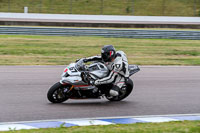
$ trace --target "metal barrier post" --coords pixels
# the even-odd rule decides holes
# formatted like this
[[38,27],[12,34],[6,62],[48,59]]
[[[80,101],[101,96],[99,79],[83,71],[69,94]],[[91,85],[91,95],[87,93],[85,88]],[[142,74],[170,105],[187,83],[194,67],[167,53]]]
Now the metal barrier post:
[[163,0],[162,3],[162,16],[166,15],[165,14],[165,0]]
[[101,6],[100,13],[102,16],[103,13],[104,1],[105,0],[101,0]]
[[52,10],[52,0],[50,0],[49,3],[49,13],[53,13]]
[[28,13],[28,7],[24,7],[24,13]]
[[72,14],[72,0],[70,0],[69,6],[70,4],[69,10],[69,14]]
[[132,0],[132,15],[134,15],[134,0]]
[[196,16],[196,4],[197,4],[196,0],[194,0],[194,4],[193,8],[194,12],[194,16]]
[[42,10],[42,0],[40,0],[40,4],[39,4],[40,6],[39,9],[40,7],[39,11],[41,14]]
[[10,12],[10,0],[8,0],[8,12]]

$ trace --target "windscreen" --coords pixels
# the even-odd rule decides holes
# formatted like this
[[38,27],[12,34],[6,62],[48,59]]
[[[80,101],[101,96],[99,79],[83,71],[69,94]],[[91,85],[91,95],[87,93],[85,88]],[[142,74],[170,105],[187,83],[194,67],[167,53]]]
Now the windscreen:
[[83,59],[81,59],[76,63],[75,68],[79,71],[83,71],[84,66],[83,62],[84,64]]

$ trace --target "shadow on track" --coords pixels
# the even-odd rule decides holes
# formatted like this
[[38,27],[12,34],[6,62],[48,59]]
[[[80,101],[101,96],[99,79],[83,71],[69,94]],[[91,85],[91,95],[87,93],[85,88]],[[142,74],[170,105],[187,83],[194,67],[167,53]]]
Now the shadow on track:
[[58,103],[55,104],[53,103],[48,103],[48,105],[57,106],[69,106],[67,107],[72,106],[78,106],[78,107],[82,106],[86,107],[87,106],[91,106],[95,107],[96,105],[96,107],[103,106],[119,106],[133,104],[133,102],[127,101],[119,101],[115,102],[111,101],[74,101],[72,102],[68,102],[56,104]]

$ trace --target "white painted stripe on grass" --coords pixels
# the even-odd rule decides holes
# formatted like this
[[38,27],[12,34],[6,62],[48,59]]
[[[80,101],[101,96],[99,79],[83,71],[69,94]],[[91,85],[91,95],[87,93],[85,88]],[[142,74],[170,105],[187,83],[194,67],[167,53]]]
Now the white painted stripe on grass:
[[146,118],[135,118],[133,119],[140,120],[146,122],[168,122],[173,121],[177,121],[179,120],[165,117],[148,117]]
[[[0,123],[0,131],[18,130],[25,129],[39,129],[36,127],[40,127],[42,128],[42,126],[40,126],[40,124],[44,124],[48,125],[49,124],[48,128],[53,128],[58,127],[54,125],[56,124],[52,124],[48,122],[60,123],[62,126],[62,122],[66,124],[63,124],[67,127],[74,126],[80,126],[99,125],[107,125],[121,123],[119,122],[126,124],[130,123],[130,119],[133,119],[132,123],[138,122],[137,121],[137,120],[140,122],[162,122],[177,121],[188,120],[192,118],[197,118],[194,120],[200,120],[200,114],[173,114],[171,115],[157,115],[151,116],[153,115],[147,116],[135,116],[117,117],[113,117],[89,118],[72,119],[52,120],[34,121],[19,122],[11,123]],[[31,126],[31,123],[35,123],[33,124]],[[45,128],[47,127],[45,126],[43,127]],[[176,118],[177,117],[179,118]]]
[[39,129],[35,127],[34,127],[21,124],[8,124],[4,125],[0,125],[0,131],[4,131],[15,130],[28,129]]
[[108,122],[100,120],[95,120],[91,119],[89,120],[85,120],[79,119],[81,120],[71,120],[61,121],[63,122],[72,124],[80,126],[84,126],[95,125],[105,125],[116,124],[114,123]]
[[24,123],[39,122],[47,122],[56,121],[60,121],[75,120],[88,120],[103,119],[110,119],[125,118],[135,118],[133,119],[137,118],[152,117],[171,117],[175,116],[173,117],[180,116],[200,116],[200,113],[195,113],[193,114],[174,114],[158,115],[149,115],[133,116],[117,116],[105,117],[101,117],[85,118],[75,118],[61,119],[57,119],[43,120],[27,121],[10,122],[1,122],[0,125],[5,124],[20,124]]

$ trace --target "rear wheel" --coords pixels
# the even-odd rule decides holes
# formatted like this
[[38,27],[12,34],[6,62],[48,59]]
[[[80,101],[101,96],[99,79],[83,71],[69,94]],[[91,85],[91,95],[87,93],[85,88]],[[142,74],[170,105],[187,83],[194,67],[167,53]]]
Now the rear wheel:
[[65,91],[69,89],[70,86],[65,86],[60,83],[61,82],[58,82],[54,84],[49,90],[47,94],[47,97],[50,102],[55,103],[61,103],[67,100],[68,98],[65,93]]
[[111,101],[120,101],[129,96],[133,89],[133,87],[134,85],[132,80],[130,79],[129,79],[126,85],[126,88],[123,89],[119,91],[119,95],[114,97],[115,96],[106,96],[107,99]]

